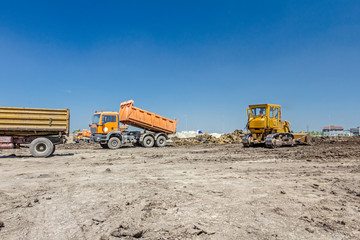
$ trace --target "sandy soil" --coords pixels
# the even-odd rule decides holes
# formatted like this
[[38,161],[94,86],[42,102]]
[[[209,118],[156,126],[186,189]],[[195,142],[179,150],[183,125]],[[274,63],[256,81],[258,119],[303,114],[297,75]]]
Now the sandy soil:
[[132,239],[136,238],[147,239],[360,239],[360,138],[343,139],[319,139],[311,146],[272,149],[254,148],[247,149],[238,144],[182,146],[151,149],[128,147],[116,150],[105,150],[96,145],[70,144],[59,147],[52,158],[32,158],[26,149],[0,151],[0,239]]

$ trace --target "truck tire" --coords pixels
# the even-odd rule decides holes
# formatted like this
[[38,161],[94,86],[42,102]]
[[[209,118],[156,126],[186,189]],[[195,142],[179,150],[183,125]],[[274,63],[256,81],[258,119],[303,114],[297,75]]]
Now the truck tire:
[[154,138],[150,135],[146,135],[148,136],[145,136],[143,140],[142,145],[147,148],[153,147],[155,142]]
[[101,144],[100,142],[100,146],[105,149],[108,149],[109,148],[107,144]]
[[46,157],[50,156],[53,152],[54,150],[54,146],[52,142],[49,139],[41,137],[42,138],[37,138],[32,141],[30,145],[30,153],[35,157]]
[[117,137],[112,137],[108,140],[108,144],[107,144],[110,149],[116,149],[120,148],[121,144],[121,140]]
[[56,145],[52,145],[54,146],[52,153],[49,155],[53,155],[56,149]]
[[156,139],[155,146],[160,147],[165,147],[166,145],[166,137],[162,135],[161,135]]

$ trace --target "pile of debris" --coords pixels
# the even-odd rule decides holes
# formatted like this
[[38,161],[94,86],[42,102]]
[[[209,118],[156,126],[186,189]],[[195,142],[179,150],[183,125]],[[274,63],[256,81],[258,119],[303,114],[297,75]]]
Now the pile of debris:
[[197,137],[189,138],[179,138],[175,137],[171,140],[175,143],[173,144],[179,146],[184,145],[193,145],[206,144],[213,143],[213,144],[217,142],[217,138],[213,136],[206,133],[203,134],[195,136]]
[[245,134],[240,130],[236,130],[232,133],[229,133],[221,135],[218,139],[216,137],[206,133],[199,135],[193,138],[183,138],[183,139],[175,137],[171,140],[175,143],[173,144],[178,146],[185,145],[189,145],[210,144],[227,144],[240,143],[242,142],[242,138]]
[[217,139],[219,144],[227,144],[242,143],[242,138],[244,135],[243,131],[241,130],[236,130],[232,133],[230,133],[221,135],[219,139]]

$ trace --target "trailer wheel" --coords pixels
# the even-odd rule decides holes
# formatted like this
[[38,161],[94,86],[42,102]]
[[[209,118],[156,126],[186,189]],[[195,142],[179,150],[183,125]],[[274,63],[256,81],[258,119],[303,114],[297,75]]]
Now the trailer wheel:
[[56,149],[56,145],[52,145],[54,146],[52,153],[49,155],[53,155]]
[[155,146],[160,147],[165,147],[166,143],[166,137],[162,135],[160,136],[156,139]]
[[119,138],[115,137],[111,137],[108,142],[108,147],[111,149],[116,149],[120,148],[121,144],[121,142]]
[[154,138],[150,135],[146,135],[148,136],[145,136],[143,140],[142,145],[147,148],[153,147],[155,142]]
[[30,153],[35,157],[47,157],[51,155],[55,149],[53,144],[49,139],[45,138],[37,138],[31,142],[30,147]]

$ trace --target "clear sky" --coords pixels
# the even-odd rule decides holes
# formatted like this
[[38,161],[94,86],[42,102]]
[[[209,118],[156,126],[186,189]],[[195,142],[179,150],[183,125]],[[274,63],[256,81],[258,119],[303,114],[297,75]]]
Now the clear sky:
[[178,119],[178,130],[201,130],[211,132],[228,132],[244,128],[246,121],[246,108],[248,104],[269,103],[282,105],[283,119],[290,121],[293,130],[320,130],[323,126],[331,124],[348,128],[360,125],[359,97],[360,87],[360,1],[339,0],[295,1],[223,1],[144,1],[0,1],[0,106],[47,108],[69,108],[71,112],[71,129],[87,128],[94,110],[107,110],[118,111],[121,102],[133,99],[136,106],[163,116]]

